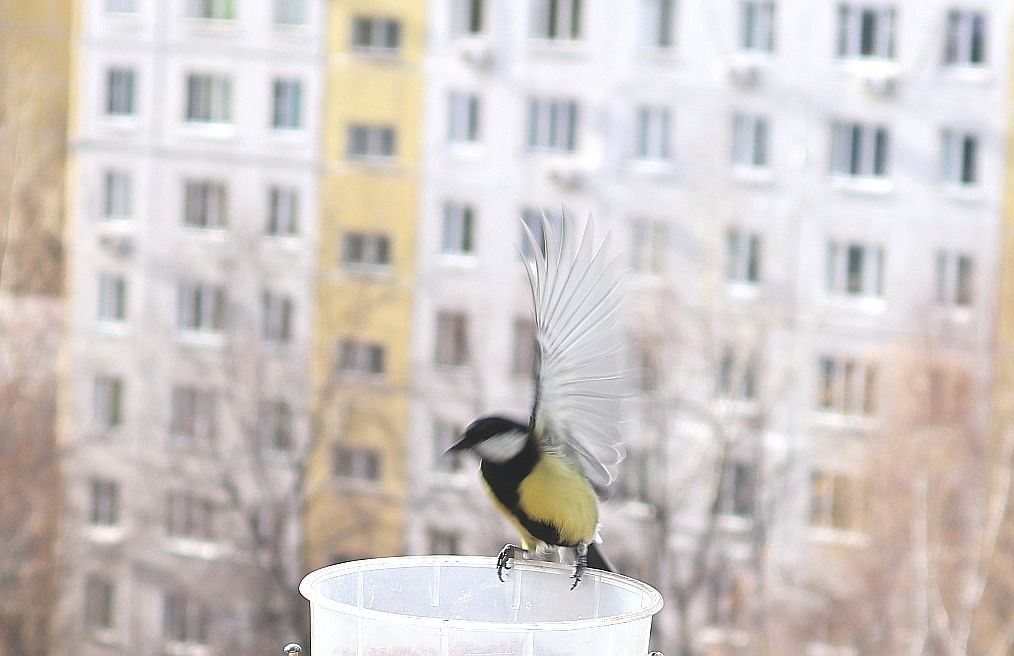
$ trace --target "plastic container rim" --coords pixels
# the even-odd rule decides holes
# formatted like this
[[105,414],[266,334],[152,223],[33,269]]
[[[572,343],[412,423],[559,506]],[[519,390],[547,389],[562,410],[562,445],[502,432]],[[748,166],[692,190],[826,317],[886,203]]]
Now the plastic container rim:
[[[650,601],[644,609],[621,614],[591,619],[519,623],[429,618],[363,608],[324,597],[315,587],[320,581],[331,578],[338,574],[408,566],[461,565],[472,567],[488,567],[493,572],[496,563],[494,558],[477,556],[403,556],[360,560],[328,566],[311,572],[300,581],[298,590],[311,604],[349,615],[397,624],[479,631],[483,630],[510,631],[567,631],[629,623],[653,616],[664,606],[662,596],[654,587],[640,581],[614,573],[589,569],[585,575],[585,581],[594,577],[643,593]],[[515,569],[533,570],[544,569],[570,572],[572,568],[565,564],[535,561],[516,560]],[[504,585],[510,585],[509,577]]]

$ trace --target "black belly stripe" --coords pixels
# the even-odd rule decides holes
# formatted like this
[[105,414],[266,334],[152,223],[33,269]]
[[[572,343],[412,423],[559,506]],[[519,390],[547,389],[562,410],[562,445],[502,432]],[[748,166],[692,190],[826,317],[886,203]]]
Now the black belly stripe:
[[570,544],[561,544],[559,531],[556,527],[543,521],[534,519],[527,515],[520,506],[518,492],[521,481],[530,474],[541,456],[535,441],[529,437],[524,448],[517,456],[504,463],[494,463],[483,459],[481,465],[481,472],[490,489],[499,502],[513,514],[524,528],[534,537],[550,545],[569,546],[577,546]]

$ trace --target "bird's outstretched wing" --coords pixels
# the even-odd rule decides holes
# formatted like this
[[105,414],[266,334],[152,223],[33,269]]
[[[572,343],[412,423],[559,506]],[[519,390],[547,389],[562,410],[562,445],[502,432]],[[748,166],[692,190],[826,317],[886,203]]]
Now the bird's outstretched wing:
[[607,238],[596,240],[593,220],[589,218],[582,229],[565,213],[559,233],[543,215],[540,241],[524,223],[524,231],[533,255],[526,267],[533,297],[536,331],[540,354],[531,419],[532,432],[548,446],[577,462],[592,483],[600,488],[609,485],[615,477],[614,466],[622,460],[624,454],[620,440],[620,403],[626,388],[621,354],[622,344],[617,323],[621,298],[620,283],[621,270],[615,257],[606,252]]

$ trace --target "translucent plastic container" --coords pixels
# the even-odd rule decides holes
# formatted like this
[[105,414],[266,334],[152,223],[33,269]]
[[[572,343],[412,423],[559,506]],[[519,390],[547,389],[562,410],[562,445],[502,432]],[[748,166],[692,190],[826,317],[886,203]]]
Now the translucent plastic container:
[[494,558],[476,557],[429,556],[364,560],[326,567],[306,575],[298,589],[311,602],[311,656],[646,656],[652,616],[663,606],[661,595],[647,584],[616,574],[588,570],[577,588],[571,591],[571,568],[565,565],[517,560],[502,584],[497,578]]

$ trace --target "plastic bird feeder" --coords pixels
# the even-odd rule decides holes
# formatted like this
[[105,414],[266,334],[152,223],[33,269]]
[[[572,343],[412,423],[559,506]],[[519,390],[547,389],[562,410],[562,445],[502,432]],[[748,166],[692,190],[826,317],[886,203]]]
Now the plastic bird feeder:
[[647,584],[616,574],[588,570],[576,590],[570,590],[571,567],[560,564],[515,560],[503,583],[496,578],[495,559],[483,557],[426,556],[377,559],[351,562],[327,567],[308,574],[298,588],[311,604],[311,656],[646,656],[652,616],[664,605],[660,594]]

